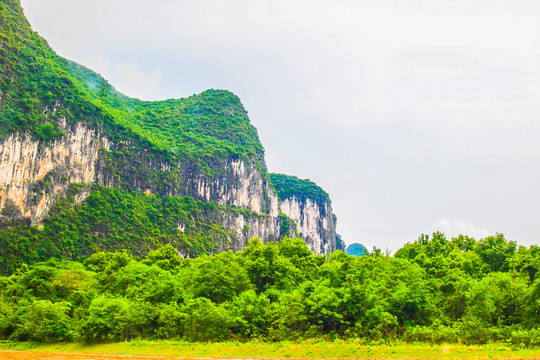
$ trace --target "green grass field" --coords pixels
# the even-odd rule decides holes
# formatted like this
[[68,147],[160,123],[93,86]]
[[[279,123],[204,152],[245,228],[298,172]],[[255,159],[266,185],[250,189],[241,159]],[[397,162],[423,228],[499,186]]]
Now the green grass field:
[[77,343],[45,344],[6,342],[0,342],[0,350],[22,350],[53,353],[71,353],[141,355],[156,355],[188,357],[270,358],[334,359],[540,359],[540,349],[514,349],[501,344],[493,344],[477,346],[470,346],[458,344],[437,345],[421,344],[372,345],[364,344],[360,340],[350,341],[323,341],[307,340],[305,341],[286,341],[273,343],[252,341],[246,343],[234,342],[195,343],[179,341],[135,341],[118,343],[87,345]]

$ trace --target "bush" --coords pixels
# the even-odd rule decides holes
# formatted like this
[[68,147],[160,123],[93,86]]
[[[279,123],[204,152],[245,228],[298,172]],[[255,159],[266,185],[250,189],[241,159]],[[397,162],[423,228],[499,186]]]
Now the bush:
[[437,326],[417,326],[411,327],[406,330],[403,335],[403,340],[410,342],[423,342],[440,344],[443,343],[456,343],[460,341],[459,330],[458,328],[441,325]]
[[61,341],[68,341],[72,339],[71,319],[69,315],[70,307],[69,303],[63,302],[57,303],[53,303],[49,300],[37,300],[28,306],[22,309],[23,313],[20,318],[21,322],[12,337],[18,340],[28,340],[47,343]]
[[231,335],[231,329],[238,325],[241,320],[232,316],[232,314],[223,306],[217,305],[213,303],[208,299],[204,298],[198,298],[188,302],[186,310],[189,316],[185,332],[185,337],[192,341],[215,341],[228,339]]
[[522,347],[535,347],[540,346],[540,329],[532,329],[530,330],[520,330],[512,331],[509,339],[508,339],[511,344]]
[[123,298],[115,298],[111,299],[103,297],[99,297],[92,300],[88,312],[87,317],[80,329],[82,335],[82,339],[88,342],[122,341],[129,340],[142,334],[144,328],[146,324],[141,305]]

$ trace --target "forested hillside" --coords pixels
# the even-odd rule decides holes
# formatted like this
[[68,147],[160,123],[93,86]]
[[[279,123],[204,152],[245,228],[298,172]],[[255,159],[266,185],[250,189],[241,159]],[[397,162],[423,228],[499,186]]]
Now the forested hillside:
[[540,247],[524,248],[498,234],[478,241],[464,236],[449,240],[440,232],[403,246],[393,257],[375,249],[365,256],[352,257],[342,252],[335,252],[330,257],[314,255],[300,239],[285,239],[279,244],[263,244],[256,238],[241,252],[229,252],[183,260],[170,245],[151,252],[144,259],[136,259],[126,252],[96,253],[82,263],[54,260],[20,268],[10,277],[0,277],[0,338],[46,342],[81,340],[87,342],[123,341],[136,338],[155,339],[182,339],[197,341],[260,339],[347,338],[361,337],[366,340],[395,341],[459,342],[473,344],[496,341],[515,346],[538,346],[540,337]]
[[188,98],[153,102],[129,98],[115,91],[106,80],[94,72],[57,55],[38,34],[32,31],[17,0],[11,0],[0,3],[0,54],[2,61],[0,68],[0,138],[5,138],[8,134],[16,132],[27,132],[37,139],[48,141],[64,137],[57,120],[62,117],[69,123],[80,122],[103,127],[110,138],[121,136],[124,141],[132,140],[164,152],[164,156],[194,159],[203,162],[211,158],[237,156],[250,160],[253,156],[262,159],[263,151],[256,130],[250,123],[245,110],[237,97],[229,92],[221,90],[210,90]]
[[[230,247],[230,239],[234,236],[224,225],[226,218],[232,214],[246,219],[262,217],[246,209],[218,206],[210,202],[196,201],[191,197],[148,195],[94,185],[91,189],[79,184],[72,184],[66,197],[57,202],[41,227],[34,227],[19,221],[6,222],[0,229],[0,273],[10,274],[23,264],[31,264],[51,258],[65,258],[81,261],[100,249],[125,250],[134,255],[141,256],[165,243],[170,244],[184,256],[195,256],[199,254],[215,253],[222,249]],[[89,191],[90,194],[83,203],[74,205],[75,197],[83,191]],[[292,225],[284,221],[283,226],[284,235],[289,233],[294,234]],[[242,229],[248,237],[248,229]]]
[[[130,98],[118,92],[102,77],[91,70],[57,55],[40,36],[31,29],[18,0],[0,2],[0,249],[3,255],[0,261],[0,273],[9,274],[22,263],[32,263],[54,257],[81,260],[97,251],[127,249],[133,255],[140,256],[164,244],[171,244],[182,254],[189,256],[241,249],[253,237],[259,237],[264,241],[278,241],[284,236],[296,236],[295,221],[280,212],[278,198],[270,182],[264,159],[264,149],[240,99],[229,91],[211,89],[187,98],[158,101],[146,101]],[[332,242],[320,251],[329,252],[336,247]],[[327,236],[325,241],[336,241]],[[335,228],[326,231],[335,234]]]

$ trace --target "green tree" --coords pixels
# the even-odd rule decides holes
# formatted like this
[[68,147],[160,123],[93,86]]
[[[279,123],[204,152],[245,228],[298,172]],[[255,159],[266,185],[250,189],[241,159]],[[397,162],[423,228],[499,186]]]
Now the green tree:
[[146,323],[146,320],[139,304],[123,298],[108,298],[101,296],[92,300],[85,321],[82,323],[80,331],[83,339],[88,342],[127,341],[143,334]]
[[54,303],[49,300],[35,300],[30,304],[21,309],[22,313],[20,319],[20,323],[14,334],[15,338],[21,340],[28,340],[40,342],[49,342],[68,341],[72,339],[71,319],[69,315],[70,307],[67,302]]
[[512,256],[517,251],[517,245],[515,241],[510,241],[506,240],[503,234],[498,234],[496,235],[487,237],[478,241],[474,248],[474,251],[479,254],[486,264],[488,264],[492,272],[499,271],[509,271],[509,262]]
[[520,277],[513,277],[508,273],[491,273],[473,285],[468,295],[468,310],[466,316],[480,320],[486,327],[495,326],[507,326],[522,323],[525,319],[525,315],[526,297],[528,292],[526,283],[524,279]]
[[290,289],[296,286],[302,277],[301,272],[293,265],[289,259],[280,255],[277,246],[270,244],[262,244],[258,238],[254,238],[249,242],[248,246],[243,249],[241,255],[244,259],[245,266],[252,284],[254,284],[258,293],[273,288],[279,290]]
[[142,263],[149,265],[155,265],[161,268],[161,269],[173,272],[177,271],[177,270],[182,263],[182,257],[178,256],[178,252],[172,245],[168,244],[148,253]]
[[227,340],[231,335],[231,329],[237,326],[240,319],[236,318],[227,310],[225,306],[215,304],[207,298],[196,298],[186,303],[186,311],[188,315],[188,322],[185,329],[185,337],[192,341],[206,341]]
[[196,297],[204,297],[209,299],[216,303],[222,303],[231,300],[242,292],[251,289],[250,279],[245,268],[241,266],[236,255],[231,252],[224,252],[213,256],[201,256],[189,262],[189,266],[183,269],[184,282],[187,286],[190,292]]

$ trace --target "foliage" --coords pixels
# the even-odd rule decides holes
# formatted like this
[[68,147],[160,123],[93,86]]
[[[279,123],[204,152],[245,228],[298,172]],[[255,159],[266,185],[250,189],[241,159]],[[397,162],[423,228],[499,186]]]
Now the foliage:
[[149,149],[165,159],[181,159],[210,166],[213,160],[234,157],[259,163],[263,157],[263,150],[255,128],[251,125],[246,111],[237,96],[225,90],[211,90],[186,98],[152,102],[129,98],[117,92],[104,78],[92,71],[58,56],[38,34],[32,31],[17,1],[5,1],[0,4],[0,115],[0,141],[15,133],[25,133],[43,142],[55,140],[64,136],[64,126],[70,126],[75,123],[82,123],[102,130],[109,139],[121,141],[135,149]]
[[35,300],[23,309],[25,310],[20,315],[20,325],[12,337],[19,340],[28,340],[40,342],[54,342],[70,340],[70,329],[71,325],[69,314],[70,308],[70,304],[66,302],[59,302],[53,303],[49,300]]
[[323,189],[308,179],[303,180],[293,176],[281,174],[271,173],[269,175],[271,183],[275,188],[280,200],[284,200],[293,197],[300,201],[305,202],[307,198],[321,205],[330,204],[331,202],[329,196]]
[[[245,217],[260,216],[248,210],[218,206],[210,202],[196,201],[190,197],[184,197],[149,195],[95,185],[90,188],[77,184],[71,184],[67,196],[59,200],[52,208],[41,226],[35,227],[24,221],[5,221],[0,224],[0,268],[3,273],[11,273],[22,263],[30,264],[53,257],[81,260],[100,250],[119,250],[124,249],[137,256],[143,255],[165,244],[169,244],[175,248],[162,249],[148,257],[146,261],[168,270],[174,263],[178,251],[187,256],[214,253],[218,248],[227,249],[230,245],[230,232],[226,231],[223,225],[223,217],[231,213]],[[87,198],[82,202],[77,202],[76,198],[82,194]]]
[[[19,268],[13,276],[0,278],[0,338],[43,342],[81,340],[92,343],[141,339],[182,339],[190,341],[221,341],[229,339],[265,339],[277,341],[311,338],[344,339],[362,338],[366,341],[392,342],[396,341],[479,344],[495,341],[518,347],[537,346],[540,280],[537,276],[538,246],[519,247],[514,251],[502,251],[504,259],[479,255],[501,251],[486,252],[486,243],[497,249],[514,248],[516,244],[497,234],[497,241],[459,237],[449,240],[440,232],[430,236],[422,235],[416,242],[406,245],[393,256],[376,251],[357,258],[338,251],[327,257],[312,254],[302,240],[285,238],[279,243],[263,243],[255,237],[240,253],[226,252],[189,259],[180,258],[172,245],[167,245],[150,252],[139,261],[127,252],[98,252],[87,258],[83,263],[53,260]],[[491,271],[493,263],[509,265],[497,267],[500,271]]]

